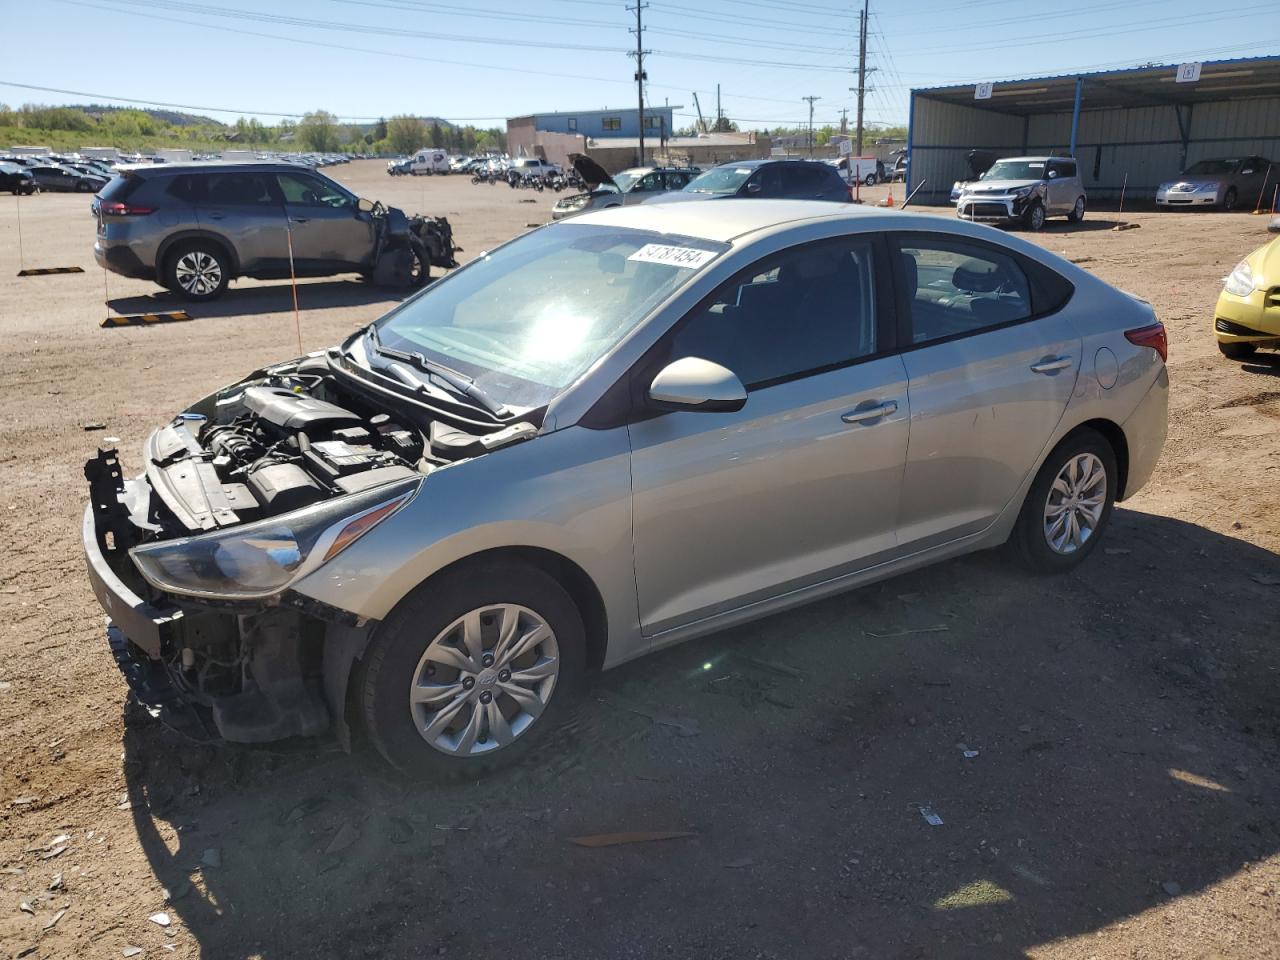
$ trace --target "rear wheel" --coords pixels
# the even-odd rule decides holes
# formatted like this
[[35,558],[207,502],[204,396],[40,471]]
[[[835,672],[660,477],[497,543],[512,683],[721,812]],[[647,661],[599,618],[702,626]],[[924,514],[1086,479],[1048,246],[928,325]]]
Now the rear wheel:
[[1218,347],[1223,356],[1229,359],[1236,360],[1243,360],[1247,359],[1255,354],[1257,349],[1257,345],[1249,342],[1239,342],[1229,343],[1219,342]]
[[1115,499],[1118,476],[1114,452],[1105,438],[1092,429],[1081,429],[1064,439],[1045,460],[1028,493],[1008,545],[1021,563],[1037,573],[1062,573],[1074,568],[1095,549],[1109,521]]
[[164,280],[168,288],[188,300],[203,301],[215,299],[225,291],[230,279],[230,266],[229,257],[219,245],[208,241],[197,240],[178,244],[167,256]]
[[569,595],[557,581],[539,569],[519,562],[499,561],[459,569],[428,582],[404,600],[380,626],[364,658],[357,681],[365,723],[373,743],[390,763],[407,772],[447,777],[473,775],[526,754],[564,718],[585,672],[585,636],[581,616]]
[[1086,204],[1085,197],[1079,196],[1072,210],[1068,215],[1068,221],[1075,223],[1082,221],[1085,213]]

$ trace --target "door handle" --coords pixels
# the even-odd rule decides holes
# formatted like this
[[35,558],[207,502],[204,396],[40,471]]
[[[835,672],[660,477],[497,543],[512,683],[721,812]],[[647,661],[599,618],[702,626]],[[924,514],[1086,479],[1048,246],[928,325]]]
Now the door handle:
[[1033,372],[1045,374],[1051,373],[1065,369],[1071,366],[1073,362],[1073,358],[1069,356],[1058,356],[1060,357],[1048,358],[1033,364],[1029,367]]
[[842,415],[841,419],[846,423],[852,424],[865,422],[882,418],[897,412],[899,406],[895,400],[889,400],[872,407],[855,409]]
[[224,219],[224,214],[218,213],[211,213],[207,215],[210,220],[220,220]]
[[309,222],[309,218],[301,217],[291,217],[289,222],[296,223],[305,223]]

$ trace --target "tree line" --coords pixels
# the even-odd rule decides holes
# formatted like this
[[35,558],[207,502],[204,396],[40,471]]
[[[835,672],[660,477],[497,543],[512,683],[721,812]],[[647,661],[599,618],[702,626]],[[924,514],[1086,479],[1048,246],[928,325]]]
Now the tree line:
[[265,149],[289,151],[409,154],[423,147],[439,147],[455,152],[469,153],[505,149],[505,131],[497,128],[485,129],[410,116],[395,116],[370,125],[343,123],[329,111],[319,110],[307,113],[298,121],[287,119],[268,125],[255,118],[241,117],[231,124],[222,124],[207,118],[187,117],[187,122],[175,123],[139,109],[89,109],[29,104],[14,108],[0,103],[0,145],[36,143],[60,149],[76,149],[88,146],[113,146],[126,151],[151,150],[174,146],[217,152],[232,142]]

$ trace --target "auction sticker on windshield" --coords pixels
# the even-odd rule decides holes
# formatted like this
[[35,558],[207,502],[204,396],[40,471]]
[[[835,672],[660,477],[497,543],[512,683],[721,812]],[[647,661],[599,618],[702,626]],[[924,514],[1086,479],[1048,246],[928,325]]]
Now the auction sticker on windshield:
[[649,243],[645,245],[630,255],[627,259],[633,261],[655,263],[691,269],[697,269],[716,257],[717,252],[685,247]]

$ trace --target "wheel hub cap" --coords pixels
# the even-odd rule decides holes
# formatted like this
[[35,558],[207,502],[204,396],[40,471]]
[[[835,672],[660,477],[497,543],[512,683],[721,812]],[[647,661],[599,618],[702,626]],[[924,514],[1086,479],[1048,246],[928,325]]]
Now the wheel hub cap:
[[178,283],[187,292],[199,295],[211,293],[219,285],[222,275],[220,264],[209,254],[201,252],[194,252],[183,255],[177,262],[175,272]]
[[531,609],[510,603],[482,607],[461,616],[437,635],[426,648],[414,672],[409,691],[409,708],[417,731],[435,749],[452,756],[473,756],[504,747],[531,727],[548,704],[558,677],[560,661],[555,635],[543,618]]
[[1066,555],[1076,552],[1093,536],[1101,520],[1106,501],[1107,489],[1107,474],[1101,461],[1094,453],[1083,453],[1072,457],[1062,468],[1050,488],[1043,513],[1043,530],[1048,545],[1056,553]]

